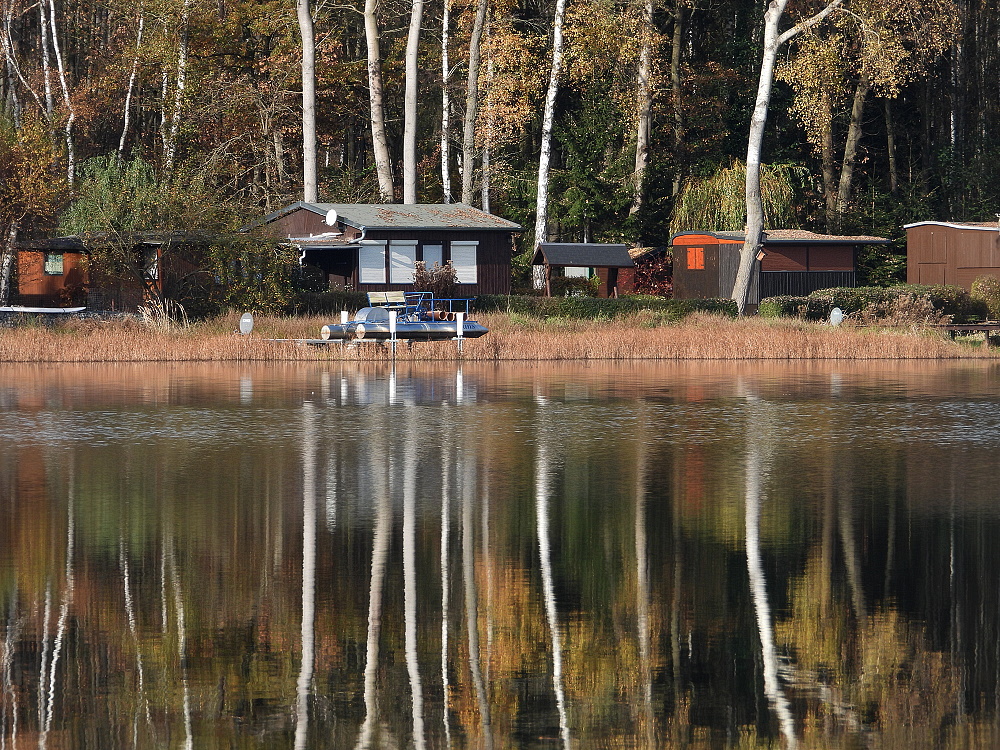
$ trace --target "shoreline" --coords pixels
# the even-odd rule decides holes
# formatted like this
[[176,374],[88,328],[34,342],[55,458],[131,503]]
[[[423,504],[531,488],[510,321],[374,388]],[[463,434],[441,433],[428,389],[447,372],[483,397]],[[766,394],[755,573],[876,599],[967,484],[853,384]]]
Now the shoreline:
[[[477,316],[491,331],[481,338],[466,340],[460,355],[454,342],[399,342],[396,361],[542,362],[547,361],[659,361],[972,360],[1000,358],[1000,347],[985,347],[982,338],[952,341],[945,332],[915,325],[908,329],[840,326],[786,319],[732,318],[697,313],[678,323],[666,323],[646,314],[611,320],[541,319],[494,313]],[[73,320],[50,326],[36,325],[0,329],[0,363],[211,362],[385,361],[393,358],[389,348],[371,344],[349,349],[338,343],[315,346],[268,339],[315,339],[328,317],[291,318],[259,317],[251,335],[238,334],[239,314],[233,314],[184,326],[153,325],[136,320],[116,321]]]

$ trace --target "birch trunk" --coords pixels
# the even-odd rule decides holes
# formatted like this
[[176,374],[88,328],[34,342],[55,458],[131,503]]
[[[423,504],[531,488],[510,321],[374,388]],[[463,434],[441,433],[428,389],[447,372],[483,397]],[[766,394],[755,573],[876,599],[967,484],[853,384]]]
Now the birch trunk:
[[652,117],[652,95],[649,81],[654,33],[653,22],[653,0],[645,0],[641,32],[642,43],[639,54],[637,76],[637,130],[635,164],[633,178],[633,199],[629,214],[636,214],[642,206],[644,195],[644,182],[649,159],[649,146]]
[[771,0],[765,13],[765,20],[762,62],[754,110],[752,115],[748,141],[745,197],[747,216],[744,241],[732,295],[740,315],[744,315],[757,256],[762,246],[764,223],[763,207],[760,190],[761,154],[773,81],[775,63],[779,47],[791,38],[820,22],[841,4],[842,0],[832,0],[819,12],[807,20],[779,34],[779,25],[789,0]]
[[367,65],[369,85],[370,114],[373,149],[381,201],[390,204],[393,200],[393,184],[390,159],[385,126],[383,99],[383,89],[380,52],[380,37],[377,20],[377,0],[365,0],[364,19],[367,50]]
[[443,201],[446,205],[452,201],[451,189],[450,158],[450,94],[449,87],[451,73],[450,69],[449,48],[450,0],[444,0],[442,22],[441,60],[442,64],[442,112],[440,150],[441,154],[441,170],[443,197]]
[[7,229],[0,248],[0,305],[7,306],[10,301],[14,261],[16,257],[16,251],[15,244],[20,224],[13,222]]
[[475,131],[478,108],[478,83],[481,54],[481,40],[486,18],[487,0],[479,0],[470,43],[466,93],[466,108],[463,135],[462,203],[472,204],[475,151]]
[[71,188],[74,182],[75,174],[75,152],[73,130],[75,119],[75,113],[70,95],[64,63],[59,40],[55,6],[54,0],[49,0],[49,5],[51,24],[50,32],[64,106],[68,112],[64,130],[67,158],[67,180]]
[[183,0],[182,13],[178,46],[177,72],[173,106],[173,112],[171,116],[168,141],[166,149],[165,169],[167,176],[172,173],[176,155],[176,148],[181,118],[183,99],[186,83],[186,76],[188,45],[188,23],[190,11],[191,0]]
[[313,23],[309,0],[296,0],[296,9],[302,44],[302,127],[303,149],[303,200],[308,203],[317,203],[318,197],[316,122],[315,97],[315,44]]
[[51,125],[54,109],[54,101],[51,83],[51,76],[49,30],[49,22],[47,16],[47,3],[43,1],[39,5],[42,63],[43,81],[46,117]]
[[553,26],[553,41],[552,62],[543,115],[538,174],[536,205],[535,244],[546,241],[548,222],[548,189],[552,134],[554,118],[555,102],[558,88],[562,57],[563,35],[562,29],[566,0],[557,0]]
[[418,58],[421,24],[423,8],[423,0],[412,0],[410,19],[405,57],[404,113],[403,154],[403,204],[417,204],[417,132]]
[[139,58],[139,51],[141,47],[143,37],[145,16],[141,9],[137,34],[136,47],[135,55],[132,62],[124,107],[123,126],[118,148],[119,156],[123,153],[131,121],[131,106],[137,73]]
[[894,129],[894,121],[892,113],[891,101],[887,99],[884,106],[885,116],[885,122],[887,138],[887,146],[889,177],[890,194],[894,196],[898,193],[899,180],[898,171],[898,166],[896,152],[896,143]]

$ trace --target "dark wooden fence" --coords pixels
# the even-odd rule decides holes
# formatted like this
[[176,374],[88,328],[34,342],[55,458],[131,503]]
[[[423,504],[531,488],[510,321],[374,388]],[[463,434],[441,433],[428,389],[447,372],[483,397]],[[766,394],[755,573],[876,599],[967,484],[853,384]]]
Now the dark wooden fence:
[[837,287],[856,287],[856,273],[852,271],[761,271],[759,277],[760,299],[781,295],[798,296],[805,296],[816,290]]

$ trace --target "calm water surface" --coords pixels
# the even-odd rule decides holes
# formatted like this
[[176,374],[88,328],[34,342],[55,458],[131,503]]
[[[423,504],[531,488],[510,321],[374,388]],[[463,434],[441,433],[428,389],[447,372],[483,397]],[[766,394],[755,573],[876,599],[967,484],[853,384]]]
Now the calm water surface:
[[1000,736],[1000,368],[987,364],[755,364],[367,367],[335,364],[0,367],[0,748],[313,748],[996,747]]

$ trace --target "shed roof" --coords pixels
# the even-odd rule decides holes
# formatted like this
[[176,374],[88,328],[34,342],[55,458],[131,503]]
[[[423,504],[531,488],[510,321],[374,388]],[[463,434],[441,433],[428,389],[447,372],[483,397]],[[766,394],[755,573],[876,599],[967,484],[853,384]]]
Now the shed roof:
[[985,231],[1000,231],[1000,219],[989,222],[958,222],[926,221],[913,223],[904,225],[904,229],[907,229],[924,226],[940,226],[958,229]]
[[[764,243],[772,245],[789,244],[850,244],[854,245],[863,244],[887,244],[891,241],[885,238],[872,236],[849,236],[827,235],[799,229],[777,229],[764,232]],[[745,234],[741,232],[724,232],[686,231],[675,234],[670,241],[685,235],[697,235],[708,236],[723,240],[741,242],[745,241]]]
[[532,265],[540,265],[582,267],[630,267],[635,266],[625,244],[571,243],[539,243],[532,260]]
[[521,232],[522,226],[462,203],[440,204],[354,204],[310,203],[299,201],[272,213],[243,229],[248,230],[273,221],[297,210],[307,210],[324,217],[332,210],[336,211],[338,220],[350,226],[360,229],[437,230],[455,230],[472,229],[490,231]]

